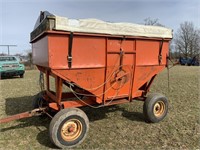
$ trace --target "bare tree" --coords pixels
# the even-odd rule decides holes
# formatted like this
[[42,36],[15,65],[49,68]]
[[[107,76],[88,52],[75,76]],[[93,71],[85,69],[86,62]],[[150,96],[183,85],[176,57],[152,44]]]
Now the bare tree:
[[15,56],[20,57],[24,56],[23,55],[22,53],[16,53]]
[[193,23],[185,21],[185,22],[180,24],[180,27],[175,35],[174,40],[175,44],[175,48],[179,51],[180,55],[181,55],[186,58],[190,57],[194,57],[199,54],[200,50],[200,30],[195,28]]
[[162,25],[161,22],[160,24],[158,19],[153,19],[149,17],[145,19],[144,20],[144,24],[147,25],[157,26],[161,26],[164,27],[164,25]]
[[[164,25],[162,25],[161,22],[160,24],[158,19],[153,19],[149,17],[145,19],[144,18],[144,23],[145,25],[158,26],[164,27]],[[174,47],[172,41],[170,43],[169,53],[172,58],[176,58],[177,57],[177,53],[175,53],[175,56],[173,51],[174,49]]]
[[32,52],[28,52],[27,56],[28,56],[29,63],[30,67],[30,69],[33,69],[33,65]]
[[33,69],[34,68],[32,55],[32,51],[33,50],[30,49],[26,50],[25,60],[26,60],[25,66],[29,66],[30,69]]

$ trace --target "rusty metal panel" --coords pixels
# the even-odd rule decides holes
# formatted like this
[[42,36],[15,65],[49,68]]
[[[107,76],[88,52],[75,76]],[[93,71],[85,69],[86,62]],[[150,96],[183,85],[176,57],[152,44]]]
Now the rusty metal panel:
[[92,98],[95,98],[97,103],[101,103],[103,98],[104,92],[104,85],[105,75],[104,77],[105,72],[105,68],[95,68],[91,69],[80,69],[62,70],[53,70],[53,73],[58,76],[67,81],[71,82],[75,85],[82,88],[83,89],[90,92],[92,94],[88,95],[88,96]]
[[50,34],[46,35],[48,36],[49,54],[49,64],[52,69],[67,69],[68,67],[67,54],[68,56],[68,47],[69,35],[67,34]]
[[[72,57],[71,68],[75,69],[76,68],[88,68],[101,67],[105,67],[105,38],[103,37],[84,36],[80,36],[74,35],[72,45]],[[68,56],[69,38],[69,34],[50,34],[48,35],[49,55],[49,63],[51,68],[54,69],[69,69],[68,64]]]
[[167,56],[169,56],[169,41],[164,41],[163,43],[162,50],[162,54],[161,52],[162,56],[162,59],[161,64],[164,64],[164,66],[167,62]]
[[162,71],[165,67],[166,66],[161,65],[163,66],[136,66],[135,71],[133,84],[133,88],[132,90],[133,96],[135,92],[136,93],[142,85],[149,81],[152,77]]
[[72,68],[88,68],[105,67],[105,38],[103,37],[85,36],[77,36],[75,35],[73,40],[72,53]]
[[106,80],[106,84],[105,91],[106,91],[104,99],[105,101],[110,99],[122,97],[129,97],[131,87],[133,71],[134,62],[134,58],[135,52],[134,54],[135,48],[135,40],[126,40],[118,38],[112,39],[112,38],[107,40],[107,63]]
[[160,41],[150,40],[137,40],[136,43],[136,54],[137,52],[136,59],[136,64],[137,66],[142,65],[158,65],[158,59],[159,51]]

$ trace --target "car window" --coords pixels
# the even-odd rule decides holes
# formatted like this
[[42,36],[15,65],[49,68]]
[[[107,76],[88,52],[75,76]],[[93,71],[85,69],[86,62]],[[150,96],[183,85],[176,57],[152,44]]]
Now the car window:
[[16,58],[14,57],[0,57],[0,61],[16,61]]

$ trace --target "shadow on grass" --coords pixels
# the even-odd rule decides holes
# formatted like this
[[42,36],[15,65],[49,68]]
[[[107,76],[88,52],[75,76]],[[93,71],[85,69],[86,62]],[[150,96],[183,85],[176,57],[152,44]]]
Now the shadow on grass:
[[108,113],[111,113],[116,111],[120,111],[122,112],[122,116],[127,118],[128,119],[132,121],[144,122],[144,118],[142,113],[138,112],[130,112],[128,111],[123,107],[119,105],[111,105],[113,106],[109,106],[98,108],[84,107],[82,109],[87,115],[91,123],[92,122],[98,120],[104,119],[106,118]]
[[[30,126],[34,126],[40,131],[38,135],[37,134],[37,139],[40,144],[45,146],[49,148],[56,148],[51,142],[48,135],[48,128],[50,123],[50,119],[46,116],[40,116],[38,117],[34,117],[17,120],[21,123],[20,124],[13,126],[1,129],[1,133],[6,131],[11,130],[28,127]],[[101,120],[106,118],[108,113],[114,112],[117,111],[121,111],[123,116],[133,121],[138,121],[142,122],[144,121],[143,114],[138,112],[131,112],[127,111],[124,107],[122,107],[119,105],[112,105],[114,106],[109,106],[96,109],[95,108],[87,107],[82,107],[82,109],[87,115],[91,123],[97,120]],[[10,98],[6,99],[5,108],[6,114],[9,116],[20,113],[32,110],[32,104],[35,97],[36,96],[24,96],[26,97]],[[40,130],[39,126],[44,126],[46,130]]]

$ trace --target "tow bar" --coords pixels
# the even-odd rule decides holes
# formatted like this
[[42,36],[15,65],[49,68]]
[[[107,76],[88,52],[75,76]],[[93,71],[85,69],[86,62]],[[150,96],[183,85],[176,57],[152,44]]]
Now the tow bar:
[[10,116],[0,119],[0,123],[6,123],[14,120],[18,120],[23,118],[27,118],[35,116],[40,116],[40,115],[45,113],[46,107],[42,108],[40,108],[34,109],[30,111],[25,112]]

